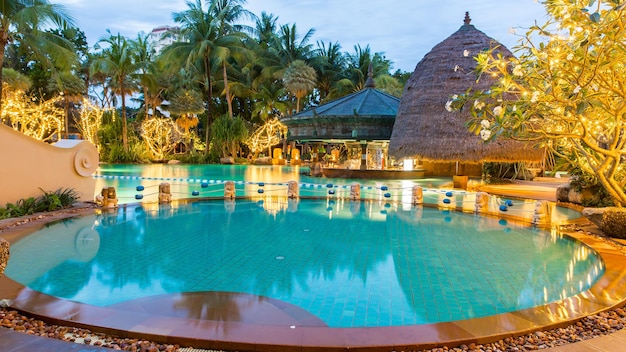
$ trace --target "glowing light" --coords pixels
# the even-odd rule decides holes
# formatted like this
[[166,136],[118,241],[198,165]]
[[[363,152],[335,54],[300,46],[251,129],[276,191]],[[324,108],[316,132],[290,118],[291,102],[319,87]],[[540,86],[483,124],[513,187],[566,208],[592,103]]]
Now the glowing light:
[[[264,150],[271,150],[272,146],[280,142],[280,135],[285,134],[287,130],[286,126],[277,119],[270,119],[253,133],[244,143],[248,146],[253,153],[258,153]],[[267,155],[271,155],[269,151]]]
[[183,134],[174,121],[168,118],[153,118],[144,120],[141,126],[141,135],[145,142],[152,156],[158,160],[164,159],[173,152],[177,144],[182,141]]

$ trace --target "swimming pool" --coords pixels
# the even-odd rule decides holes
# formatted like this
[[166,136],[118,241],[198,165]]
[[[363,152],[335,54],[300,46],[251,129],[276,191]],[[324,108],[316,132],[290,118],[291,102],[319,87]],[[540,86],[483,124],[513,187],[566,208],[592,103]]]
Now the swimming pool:
[[369,327],[414,325],[453,321],[493,315],[548,304],[588,290],[604,272],[604,264],[592,250],[578,242],[553,232],[519,226],[501,219],[420,206],[406,208],[400,203],[373,200],[353,202],[340,199],[315,200],[266,198],[265,200],[197,201],[168,206],[151,204],[135,205],[55,223],[13,244],[11,260],[6,270],[7,276],[37,291],[66,299],[99,306],[114,305],[146,297],[178,292],[232,292],[279,300],[301,308],[330,327]]
[[[475,205],[475,193],[452,188],[452,181],[448,178],[432,178],[397,180],[355,179],[340,179],[313,177],[307,175],[308,168],[286,166],[242,165],[222,165],[204,164],[200,165],[176,164],[101,164],[95,173],[97,193],[105,187],[115,187],[120,204],[157,202],[158,196],[158,185],[163,182],[171,184],[172,199],[222,198],[224,193],[224,181],[235,182],[236,197],[283,196],[287,194],[288,181],[296,181],[299,185],[299,194],[303,197],[327,198],[329,192],[333,192],[333,198],[349,198],[351,184],[358,183],[361,188],[361,199],[374,199],[402,204],[405,209],[410,209],[412,205],[412,189],[417,186],[423,187],[423,199],[426,204],[457,208],[473,213]],[[535,209],[535,200],[515,200],[514,205],[503,212],[499,207],[508,199],[498,196],[491,196],[487,213],[530,221]],[[579,218],[581,212],[565,207],[553,207],[551,214],[551,223],[556,224]],[[447,200],[450,204],[442,204]]]

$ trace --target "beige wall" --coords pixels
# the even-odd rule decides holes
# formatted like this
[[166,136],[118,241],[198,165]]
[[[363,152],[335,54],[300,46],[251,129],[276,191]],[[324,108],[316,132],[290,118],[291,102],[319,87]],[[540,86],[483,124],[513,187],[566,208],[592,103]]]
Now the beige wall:
[[93,201],[95,192],[95,180],[92,175],[98,166],[99,160],[97,149],[93,144],[82,140],[62,140],[53,145],[36,140],[0,123],[0,206],[4,206],[8,203],[14,203],[22,198],[37,197],[43,195],[42,189],[48,192],[53,192],[59,189],[72,189],[78,192],[82,201]]

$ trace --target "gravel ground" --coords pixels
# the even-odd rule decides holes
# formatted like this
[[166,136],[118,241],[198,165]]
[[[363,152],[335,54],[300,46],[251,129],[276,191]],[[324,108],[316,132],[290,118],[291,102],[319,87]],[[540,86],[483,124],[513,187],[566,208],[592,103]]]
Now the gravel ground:
[[[455,351],[527,351],[536,350],[559,346],[613,333],[624,328],[626,321],[626,309],[618,308],[613,310],[587,317],[567,327],[543,331],[539,331],[522,336],[503,339],[496,342],[480,345],[475,344],[438,348],[422,351],[426,352]],[[182,348],[178,345],[162,344],[156,342],[95,333],[85,329],[47,324],[40,320],[34,319],[7,308],[0,308],[0,326],[12,329],[16,331],[34,335],[126,351],[154,352],[159,351],[207,351],[186,347]]]

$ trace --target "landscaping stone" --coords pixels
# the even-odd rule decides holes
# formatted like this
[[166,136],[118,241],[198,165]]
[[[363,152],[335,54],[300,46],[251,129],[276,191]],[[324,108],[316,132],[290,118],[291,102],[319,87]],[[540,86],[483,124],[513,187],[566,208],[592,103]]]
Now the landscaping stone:
[[235,164],[235,161],[233,157],[222,157],[224,158],[220,158],[220,163],[223,164],[228,164],[230,165]]
[[253,163],[256,165],[272,165],[272,158],[268,157],[261,157],[256,159],[255,159]]
[[606,207],[604,208],[585,208],[582,212],[583,216],[592,222],[602,230],[605,235],[613,238],[626,239],[626,208],[610,207]]
[[582,215],[593,223],[600,228],[602,227],[603,217],[604,211],[605,213],[605,208],[584,208],[582,212]]
[[556,190],[556,200],[560,202],[569,202],[569,195],[571,188],[570,184],[566,184],[559,186]]
[[612,207],[607,207],[605,211],[602,218],[601,230],[609,236],[615,238],[626,239],[626,209],[622,208]]

